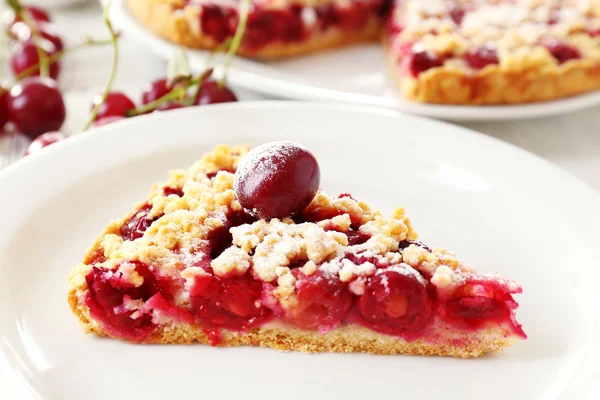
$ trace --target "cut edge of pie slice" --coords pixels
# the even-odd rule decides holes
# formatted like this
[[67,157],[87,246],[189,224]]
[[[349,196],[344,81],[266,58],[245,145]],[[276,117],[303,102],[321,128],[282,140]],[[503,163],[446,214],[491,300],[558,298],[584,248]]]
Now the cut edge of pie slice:
[[233,175],[249,148],[218,146],[188,170],[173,170],[167,183],[154,185],[148,200],[139,204],[121,220],[113,221],[87,252],[82,263],[73,269],[70,278],[69,304],[87,332],[137,343],[205,343],[222,346],[248,345],[309,352],[355,352],[473,357],[499,350],[526,336],[515,317],[516,303],[511,295],[522,292],[519,285],[496,274],[478,274],[472,267],[460,263],[454,254],[444,249],[431,249],[420,242],[402,208],[396,209],[390,219],[347,194],[332,198],[320,190],[307,208],[293,218],[259,220],[246,213],[236,198]]
[[[321,0],[269,1],[253,0],[241,47],[237,50],[239,55],[251,58],[270,60],[281,59],[332,49],[352,44],[377,41],[381,36],[382,20],[387,4],[385,0],[362,0],[349,2],[344,0]],[[237,27],[239,1],[207,1],[192,2],[185,0],[127,0],[127,5],[134,15],[151,31],[168,40],[192,48],[211,50],[218,49],[226,38],[233,37]]]

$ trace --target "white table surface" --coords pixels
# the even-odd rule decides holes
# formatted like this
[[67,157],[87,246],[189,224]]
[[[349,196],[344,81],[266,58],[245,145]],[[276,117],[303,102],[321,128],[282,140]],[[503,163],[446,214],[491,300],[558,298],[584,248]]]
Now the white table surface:
[[[462,125],[521,147],[558,165],[600,191],[600,106],[584,111],[557,117],[515,122],[479,122]],[[64,130],[74,134],[84,125],[92,96],[102,90],[108,76],[112,59],[112,49],[107,46],[81,51],[66,58],[63,63],[61,85],[66,98],[69,115]],[[124,36],[120,39],[121,59],[114,88],[125,91],[138,102],[143,84],[166,74],[166,63]],[[77,43],[87,36],[105,39],[108,35],[101,19],[101,11],[97,3],[88,3],[71,9],[53,9],[54,20],[68,45]],[[4,357],[0,353],[0,399],[34,399],[27,393]],[[0,135],[0,168],[20,158],[27,145],[27,140],[20,135]],[[240,98],[244,100],[266,99],[259,95],[237,90]],[[509,169],[511,160],[506,160]],[[0,9],[5,5],[1,2]]]

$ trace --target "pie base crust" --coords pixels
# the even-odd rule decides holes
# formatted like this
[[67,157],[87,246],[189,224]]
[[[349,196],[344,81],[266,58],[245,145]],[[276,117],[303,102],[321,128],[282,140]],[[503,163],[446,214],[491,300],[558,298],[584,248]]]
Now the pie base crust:
[[[456,339],[467,343],[461,347],[430,343],[420,340],[409,342],[399,337],[382,334],[356,325],[347,325],[326,333],[298,329],[275,322],[244,332],[222,330],[218,345],[222,347],[243,346],[268,347],[281,351],[295,351],[307,353],[333,352],[342,353],[357,352],[384,355],[393,355],[397,354],[427,356],[446,356],[464,358],[478,357],[486,353],[496,353],[513,344],[514,340],[500,326],[494,330],[464,333],[456,332]],[[208,335],[198,327],[183,323],[177,323],[161,327],[143,342],[147,344],[213,344]],[[73,289],[68,298],[72,311],[77,317],[87,333],[94,333],[100,336],[109,336],[102,327],[91,319],[88,308],[79,303],[76,293]]]
[[[127,0],[129,8],[140,21],[154,33],[166,39],[190,48],[213,50],[221,44],[193,27],[198,25],[198,15],[192,11],[177,14],[174,8],[163,0]],[[256,59],[271,60],[283,59],[303,55],[310,54],[329,49],[333,49],[352,44],[377,41],[381,36],[381,21],[374,16],[361,30],[353,31],[334,29],[330,29],[320,34],[313,34],[309,39],[296,43],[279,43],[269,44],[257,50],[250,50],[242,47],[237,51],[241,55]]]

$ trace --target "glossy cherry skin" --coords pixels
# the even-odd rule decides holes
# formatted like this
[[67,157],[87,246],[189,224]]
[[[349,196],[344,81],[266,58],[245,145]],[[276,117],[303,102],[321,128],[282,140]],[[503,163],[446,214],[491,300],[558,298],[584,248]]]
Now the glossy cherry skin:
[[44,148],[61,140],[65,139],[69,136],[61,132],[48,132],[41,135],[32,141],[24,155],[26,156],[40,152]]
[[320,169],[317,161],[313,154],[303,147],[293,142],[271,142],[253,149],[241,162],[235,175],[235,189],[236,195],[241,204],[248,213],[258,218],[265,219],[290,217],[302,211],[313,199],[319,187],[320,181]]
[[[25,9],[34,22],[51,22],[51,19],[48,13],[43,9],[39,7],[33,6],[26,6]],[[7,27],[10,28],[16,23],[23,20],[15,14],[13,10],[8,10],[3,18],[4,21]]]
[[168,79],[164,78],[156,80],[145,85],[142,94],[142,104],[147,104],[155,101],[163,97],[172,91],[172,87],[168,83]]
[[9,93],[8,90],[0,86],[0,133],[8,121],[9,120],[8,109],[7,101]]
[[37,31],[41,37],[53,44],[56,52],[64,50],[64,43],[53,24],[44,22],[40,23],[33,29],[24,22],[18,22],[11,27],[10,32],[14,38],[22,42],[32,39],[34,31]]
[[489,65],[495,65],[499,63],[499,60],[497,52],[495,49],[487,47],[478,47],[469,49],[465,55],[465,59],[469,65],[473,68],[477,69],[481,69]]
[[[135,108],[135,105],[131,99],[121,92],[114,91],[109,93],[105,101],[101,106],[95,120],[97,121],[107,117],[125,117],[127,112]],[[94,97],[92,104],[92,109],[102,101],[102,95],[98,95]]]
[[421,73],[433,68],[439,67],[443,65],[444,61],[443,57],[440,56],[433,52],[426,50],[417,50],[412,52],[409,56],[409,63],[408,61],[409,70],[414,77],[418,76]]
[[225,86],[219,86],[218,82],[213,80],[209,80],[202,83],[195,104],[198,105],[215,104],[219,103],[234,102],[238,101],[238,100],[234,93],[229,89]]
[[66,115],[66,110],[63,97],[61,93],[56,86],[56,82],[48,78],[33,77],[29,77],[18,83],[12,88],[7,101],[8,106],[9,120],[14,124],[18,131],[32,138],[32,139],[44,133],[59,130],[65,121]]
[[[14,47],[10,61],[11,69],[12,73],[16,76],[40,63],[40,60],[38,50],[36,44],[33,40],[28,40],[24,42],[18,42]],[[56,53],[56,49],[52,43],[42,38],[39,42],[42,49],[50,56]],[[58,78],[60,71],[60,63],[57,61],[50,64],[49,69],[49,74],[51,78],[56,80]],[[31,75],[40,75],[40,71],[38,67]]]

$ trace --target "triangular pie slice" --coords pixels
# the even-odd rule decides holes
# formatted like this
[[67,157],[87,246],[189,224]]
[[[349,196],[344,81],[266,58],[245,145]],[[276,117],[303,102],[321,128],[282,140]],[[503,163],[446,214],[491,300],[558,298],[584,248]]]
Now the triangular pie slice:
[[320,190],[307,200],[311,203],[291,217],[263,219],[250,215],[265,215],[259,208],[243,208],[237,196],[236,171],[241,161],[247,159],[246,171],[267,171],[278,166],[247,154],[249,148],[218,146],[187,170],[173,170],[167,183],[154,185],[148,199],[138,205],[122,219],[112,222],[87,252],[82,263],[73,270],[70,279],[69,304],[87,332],[138,343],[204,343],[220,346],[250,345],[308,352],[355,352],[473,357],[497,351],[526,336],[515,318],[516,303],[512,295],[522,292],[519,285],[496,274],[479,274],[471,267],[462,263],[448,250],[431,248],[420,242],[402,208],[398,208],[389,219],[348,194],[331,196]]

